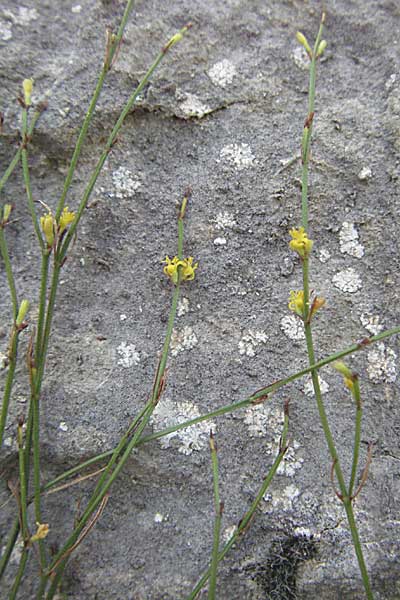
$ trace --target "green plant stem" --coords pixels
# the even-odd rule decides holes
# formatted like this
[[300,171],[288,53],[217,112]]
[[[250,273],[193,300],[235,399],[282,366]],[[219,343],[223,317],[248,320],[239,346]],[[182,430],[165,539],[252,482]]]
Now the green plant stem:
[[[164,343],[151,396],[145,407],[130,426],[113,453],[110,461],[105,472],[100,479],[101,485],[97,485],[80,520],[64,545],[54,558],[51,564],[48,568],[46,576],[42,579],[37,598],[41,599],[46,589],[46,582],[49,576],[53,573],[53,581],[46,597],[47,600],[51,600],[55,594],[69,555],[77,541],[81,532],[87,524],[93,513],[103,500],[128,459],[132,451],[137,445],[146,426],[159,400],[163,387],[163,381],[176,314],[180,291],[180,274],[174,290]],[[183,210],[181,209],[178,220],[178,256],[182,257],[183,249],[183,237],[184,233],[183,222]],[[135,433],[127,444],[121,458],[110,475],[111,470],[124,447],[129,434],[135,426]],[[186,206],[187,198],[183,202],[183,206]]]
[[27,148],[28,142],[27,110],[28,109],[22,109],[22,139],[21,158],[28,205],[37,239],[42,250],[45,248],[45,243],[43,240],[37,215],[35,210],[30,181],[30,176],[29,172]]
[[7,278],[8,286],[10,291],[12,306],[13,320],[15,321],[17,319],[18,309],[18,302],[16,288],[10,259],[8,249],[7,242],[4,233],[4,227],[0,226],[0,250],[4,263]]
[[22,578],[24,574],[27,562],[29,556],[28,552],[24,550],[21,556],[21,560],[19,566],[14,582],[14,583],[9,595],[8,600],[16,600],[18,591],[20,585],[22,581]]
[[[0,180],[0,193],[6,183],[14,170],[19,163],[21,158],[21,146],[17,151],[6,170],[4,174]],[[38,119],[43,111],[43,107],[35,111],[31,120],[31,123],[28,130],[28,141],[32,134]]]
[[2,578],[7,566],[19,534],[20,528],[20,522],[18,516],[14,521],[6,547],[0,559],[0,580]]
[[60,261],[62,261],[66,255],[67,251],[75,233],[78,224],[89,199],[98,177],[110,152],[125,119],[131,110],[138,96],[147,84],[153,73],[162,61],[170,47],[172,47],[171,41],[178,35],[183,36],[189,28],[186,26],[179,31],[167,44],[161,51],[132,94],[121,113],[112,131],[107,140],[106,144],[84,192],[74,220],[69,229],[58,254]]
[[218,460],[217,447],[211,431],[210,436],[210,447],[212,464],[213,482],[214,495],[215,517],[213,537],[213,544],[210,571],[210,576],[208,596],[208,600],[215,600],[217,576],[217,571],[219,559],[219,552],[220,534],[223,506],[220,500],[219,487],[219,479]]
[[302,150],[302,225],[307,232],[308,224],[308,167],[313,124],[314,109],[315,103],[315,91],[316,73],[317,53],[318,47],[322,37],[324,16],[323,14],[315,43],[311,59],[310,68],[308,101],[307,130],[305,144]]
[[350,481],[349,486],[349,494],[351,500],[352,498],[357,472],[361,439],[362,406],[360,392],[359,382],[356,376],[353,382],[353,393],[356,406],[355,431],[354,438],[353,457]]
[[38,316],[34,357],[35,357],[35,366],[39,362],[42,351],[43,339],[43,333],[46,310],[46,297],[47,293],[48,277],[50,253],[49,249],[45,247],[42,249],[41,268],[41,274],[39,298],[38,302],[39,306],[39,314]]
[[18,341],[18,332],[14,323],[12,327],[12,332],[10,338],[8,353],[8,371],[5,385],[3,398],[0,417],[0,450],[2,447],[5,428],[7,420],[9,405],[14,379],[17,359]]
[[[237,542],[240,536],[244,534],[250,525],[256,510],[264,496],[283,459],[287,449],[287,438],[289,422],[288,410],[285,410],[284,423],[279,453],[263,482],[255,498],[250,507],[239,522],[235,531],[218,555],[218,562],[221,562],[229,551]],[[206,583],[210,576],[211,572],[211,567],[204,573],[186,600],[194,600]]]
[[107,43],[106,52],[101,71],[91,100],[81,128],[79,134],[64,183],[62,193],[57,206],[56,217],[57,222],[64,207],[67,194],[71,184],[76,167],[89,126],[92,120],[99,96],[102,90],[106,76],[110,70],[114,56],[120,45],[126,24],[134,3],[133,0],[128,0],[116,37],[111,40],[110,36],[107,37]]
[[[353,541],[365,590],[368,600],[372,600],[373,596],[359,538],[358,532],[354,517],[350,494],[347,489],[332,434],[329,425],[320,389],[318,373],[316,369],[312,369],[311,374],[315,398],[317,403],[320,420],[333,464],[341,495],[341,499],[344,504]],[[308,229],[308,187],[309,153],[311,138],[314,109],[317,49],[322,36],[323,24],[322,18],[317,38],[314,47],[310,68],[308,115],[307,119],[308,129],[303,151],[302,186],[302,225],[307,233]],[[315,364],[315,355],[312,336],[311,324],[309,319],[305,319],[304,324],[308,358],[310,366]],[[302,262],[304,301],[306,306],[305,311],[309,311],[309,260],[307,256]]]

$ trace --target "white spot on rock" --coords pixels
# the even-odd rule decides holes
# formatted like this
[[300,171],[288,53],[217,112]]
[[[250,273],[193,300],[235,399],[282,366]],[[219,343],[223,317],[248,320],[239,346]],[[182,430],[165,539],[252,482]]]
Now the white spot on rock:
[[218,237],[216,238],[215,238],[213,243],[217,246],[221,246],[226,245],[227,241],[226,238],[222,237]]
[[125,314],[121,314],[119,318],[122,323],[124,321],[127,320],[127,315]]
[[[304,462],[303,458],[296,456],[296,451],[300,448],[300,444],[297,441],[293,440],[290,445],[284,456],[283,460],[280,464],[277,471],[277,475],[283,475],[290,478],[294,476],[298,470],[302,468]],[[277,455],[279,451],[279,447],[280,435],[272,447],[270,452],[274,455]]]
[[183,316],[189,312],[189,301],[187,298],[183,297],[179,300],[177,310],[177,314],[178,318]]
[[262,331],[248,330],[248,332],[243,335],[238,345],[240,354],[245,355],[249,357],[253,357],[256,355],[256,351],[257,347],[261,344],[265,344],[268,338],[265,332]]
[[2,370],[6,368],[8,364],[9,360],[8,355],[2,352],[0,352],[0,370]]
[[281,329],[286,336],[290,339],[296,341],[305,339],[304,327],[301,320],[294,315],[285,315],[281,320],[280,325]]
[[358,174],[358,178],[362,181],[370,180],[372,177],[372,171],[370,167],[363,167]]
[[361,279],[357,272],[352,268],[347,268],[335,274],[332,280],[333,284],[339,289],[343,292],[354,293],[361,289],[362,285]]
[[300,45],[295,47],[292,53],[293,59],[297,67],[301,69],[302,70],[307,71],[309,68],[310,64],[310,60],[308,55],[306,51],[303,46]]
[[[173,439],[178,441],[178,452],[189,456],[194,451],[200,451],[208,446],[208,442],[210,429],[214,430],[214,425],[209,421],[205,421],[192,426],[172,433],[159,439],[162,448],[174,447]],[[151,422],[157,430],[166,428],[200,416],[199,410],[193,403],[187,402],[174,402],[165,398],[156,407],[151,418]]]
[[140,363],[140,356],[136,349],[135,345],[131,344],[127,344],[126,342],[122,342],[117,349],[117,353],[120,357],[118,360],[118,365],[124,368],[129,368],[136,364]]
[[182,331],[173,330],[170,346],[172,356],[177,356],[178,353],[187,350],[189,350],[196,346],[198,342],[197,338],[191,327],[185,326]]
[[216,217],[213,221],[215,224],[215,228],[219,230],[223,230],[227,228],[233,228],[236,224],[233,214],[232,214],[228,212],[219,212]]
[[327,249],[321,248],[321,249],[319,253],[319,257],[318,257],[321,263],[325,263],[331,258],[331,254],[330,253]]
[[65,421],[64,423],[63,421],[59,423],[59,429],[64,432],[67,432],[68,430],[68,426]]
[[176,94],[181,99],[179,106],[184,118],[189,118],[194,117],[201,118],[206,115],[212,111],[211,107],[203,103],[198,97],[193,94],[187,93],[182,93],[181,91]]
[[0,21],[0,39],[3,41],[7,41],[11,39],[12,37],[12,27],[10,22],[6,22]]
[[71,12],[75,14],[79,14],[82,10],[82,6],[78,4],[73,6],[72,5]]
[[18,15],[9,10],[4,10],[3,13],[6,18],[12,21],[12,23],[22,26],[26,26],[33,20],[37,20],[39,16],[37,11],[35,8],[31,9],[24,7],[18,7]]
[[109,195],[118,199],[128,198],[134,195],[141,186],[142,184],[140,180],[137,176],[132,174],[130,170],[123,166],[120,166],[117,170],[112,173],[112,178],[115,189],[116,190]]
[[343,222],[342,227],[339,233],[339,237],[340,247],[341,252],[357,258],[361,258],[364,254],[364,248],[359,242],[359,235],[353,223]]
[[157,523],[161,523],[166,520],[167,520],[167,517],[165,517],[160,513],[156,513],[154,517],[154,522]]
[[397,356],[393,350],[389,348],[386,348],[384,344],[380,342],[368,352],[368,364],[367,371],[370,379],[375,383],[383,382],[392,383],[396,380],[397,375],[396,371],[397,367]]
[[237,72],[235,67],[228,59],[224,59],[216,63],[212,66],[208,72],[210,78],[214,84],[224,88],[231,84]]
[[[303,389],[305,395],[309,396],[313,396],[314,394],[314,389],[311,375],[307,375],[307,379]],[[328,383],[324,380],[323,380],[321,376],[318,375],[319,384],[320,386],[321,394],[325,394],[329,391],[329,387]]]
[[364,328],[368,330],[371,334],[376,335],[383,330],[383,326],[379,323],[380,317],[377,315],[374,316],[363,313],[360,317],[360,321]]
[[255,157],[252,152],[249,145],[245,143],[239,144],[229,144],[223,147],[220,153],[220,157],[227,162],[233,164],[239,171],[252,166],[255,162]]
[[267,492],[264,496],[264,500],[271,503],[273,509],[279,508],[279,509],[284,511],[288,511],[292,510],[293,506],[297,499],[300,495],[300,490],[293,484],[288,485],[279,496],[277,491],[273,495]]

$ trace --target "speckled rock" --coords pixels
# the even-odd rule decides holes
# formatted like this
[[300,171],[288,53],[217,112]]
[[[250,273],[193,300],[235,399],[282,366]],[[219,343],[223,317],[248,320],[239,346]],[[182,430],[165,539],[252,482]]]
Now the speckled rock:
[[[163,274],[161,260],[176,253],[176,207],[188,185],[192,190],[185,231],[185,253],[200,261],[195,280],[185,285],[175,327],[166,391],[152,419],[149,433],[240,399],[306,364],[304,335],[287,307],[289,291],[301,286],[301,265],[288,249],[288,229],[300,223],[299,162],[289,162],[298,152],[307,105],[307,61],[294,36],[300,28],[311,40],[319,27],[320,1],[137,1],[114,69],[108,76],[67,203],[75,208],[107,135],[125,102],[157,52],[175,31],[191,20],[194,28],[170,53],[140,97],[126,123],[96,185],[70,257],[63,270],[41,404],[43,482],[96,453],[112,448],[150,394],[170,304],[171,286]],[[138,448],[113,488],[108,505],[95,528],[70,558],[62,589],[68,599],[175,600],[185,598],[208,562],[212,543],[213,501],[208,436],[212,426],[219,446],[221,493],[225,502],[223,534],[225,540],[252,501],[276,453],[281,429],[283,399],[291,398],[290,452],[263,501],[252,527],[219,568],[218,598],[359,600],[364,595],[343,509],[329,482],[331,465],[308,380],[297,381],[255,409],[239,411]],[[315,240],[311,274],[312,288],[328,302],[315,319],[315,339],[319,358],[366,336],[399,324],[400,73],[399,68],[400,8],[395,1],[337,0],[328,4],[325,37],[329,43],[318,71],[310,196],[310,236]],[[2,172],[15,151],[19,121],[17,98],[23,78],[35,78],[34,102],[46,96],[50,105],[37,126],[30,157],[34,198],[54,207],[103,57],[106,26],[117,26],[125,4],[119,0],[24,0],[24,4],[3,0],[0,7],[0,108],[5,116],[0,148]],[[354,507],[377,599],[400,599],[400,477],[398,357],[399,339],[390,339],[347,360],[360,375],[364,409],[361,464],[366,460],[367,441],[375,441],[369,479]],[[2,200],[15,203],[16,223],[6,230],[20,295],[32,301],[31,319],[35,321],[39,261],[26,206],[21,173],[15,174],[2,192]],[[27,384],[23,358],[28,332],[21,340],[21,360],[10,411],[0,479],[0,550],[4,545],[14,505],[6,481],[16,476],[15,418],[27,409]],[[328,415],[348,477],[352,455],[354,409],[337,373],[328,368],[320,372]],[[50,545],[63,542],[94,484],[87,481],[44,499]],[[5,353],[11,317],[8,294],[1,294],[0,352]],[[34,558],[20,598],[34,598],[36,565]],[[9,574],[17,567],[17,548]]]

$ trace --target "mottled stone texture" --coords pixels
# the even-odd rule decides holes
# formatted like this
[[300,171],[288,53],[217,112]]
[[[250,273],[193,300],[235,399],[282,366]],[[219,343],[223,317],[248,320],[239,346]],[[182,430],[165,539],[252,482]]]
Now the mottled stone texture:
[[[108,77],[67,204],[75,208],[106,137],[128,96],[168,37],[190,20],[194,28],[164,61],[129,117],[99,179],[61,280],[41,407],[43,481],[99,451],[112,448],[151,390],[171,298],[171,286],[163,274],[160,261],[176,249],[176,207],[188,185],[194,190],[187,215],[184,252],[200,262],[195,281],[184,286],[169,364],[167,387],[149,432],[235,401],[306,364],[304,340],[287,308],[288,292],[301,286],[301,265],[288,248],[288,229],[300,223],[299,161],[282,168],[297,153],[307,107],[308,65],[294,35],[299,28],[313,40],[323,4],[317,1],[169,0],[162,2],[140,0],[132,13],[117,63]],[[310,194],[310,236],[315,240],[311,272],[312,288],[328,302],[315,321],[315,340],[319,358],[399,322],[398,298],[399,278],[400,73],[399,68],[400,11],[398,1],[336,0],[327,3],[326,52],[319,66]],[[218,599],[362,599],[362,586],[343,510],[330,485],[330,462],[309,383],[304,378],[251,411],[240,411],[212,421],[219,447],[221,491],[225,504],[223,527],[226,536],[250,504],[275,454],[281,429],[283,399],[291,398],[290,451],[249,531],[220,567]],[[101,520],[70,559],[62,589],[70,600],[183,600],[209,559],[212,537],[213,502],[207,426],[142,446],[131,458],[114,488]],[[54,207],[104,53],[105,27],[117,25],[125,4],[119,0],[75,0],[2,0],[0,7],[0,105],[5,117],[0,153],[2,172],[15,152],[19,113],[16,97],[25,76],[35,78],[35,101],[47,94],[49,105],[34,136],[30,159],[34,197]],[[364,408],[361,465],[365,463],[368,440],[375,442],[369,479],[354,508],[377,599],[400,599],[400,484],[398,338],[359,353],[347,362],[360,374]],[[19,172],[2,192],[2,201],[14,202],[17,221],[6,232],[21,297],[32,299],[31,320],[35,322],[39,261]],[[338,374],[329,368],[321,371],[326,408],[347,476],[351,465],[354,408]],[[7,431],[2,473],[0,535],[5,536],[14,506],[5,480],[16,476],[15,417],[26,410],[27,385],[23,357],[25,334]],[[90,481],[44,498],[44,515],[50,526],[49,544],[62,543],[93,487]],[[0,350],[5,353],[11,314],[3,271]],[[36,559],[32,556],[29,575],[20,598],[34,598]]]

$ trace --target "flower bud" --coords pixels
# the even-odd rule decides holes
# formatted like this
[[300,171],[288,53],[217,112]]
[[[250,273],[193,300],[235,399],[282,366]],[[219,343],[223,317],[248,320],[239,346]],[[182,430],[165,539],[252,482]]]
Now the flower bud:
[[25,79],[22,84],[24,93],[24,100],[26,107],[30,106],[32,104],[31,100],[31,96],[33,89],[33,79]]
[[312,58],[312,51],[307,40],[307,39],[303,33],[299,32],[296,33],[296,38],[297,40],[305,49],[310,58]]
[[28,300],[24,299],[21,303],[19,307],[18,316],[17,314],[16,323],[17,327],[21,326],[27,313],[29,309],[30,304]]
[[317,51],[316,57],[318,58],[319,57],[322,55],[327,45],[327,44],[326,40],[322,40],[319,44]]
[[8,220],[12,210],[12,205],[10,204],[5,204],[3,208],[3,223],[6,223]]

